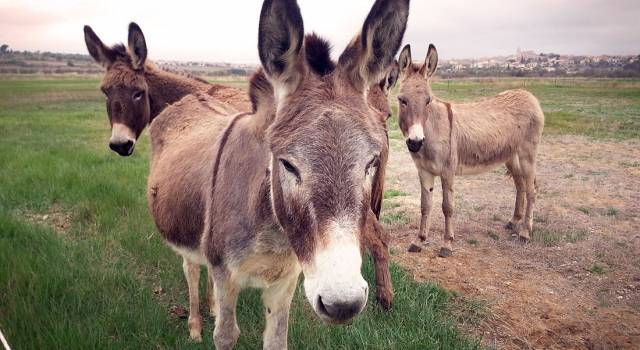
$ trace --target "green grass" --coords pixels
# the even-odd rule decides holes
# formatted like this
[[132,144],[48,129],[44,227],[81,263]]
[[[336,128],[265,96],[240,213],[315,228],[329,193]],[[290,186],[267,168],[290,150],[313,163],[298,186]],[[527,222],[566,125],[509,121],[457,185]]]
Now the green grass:
[[583,230],[578,230],[556,231],[551,230],[543,228],[534,227],[532,234],[532,239],[533,241],[548,247],[557,246],[563,243],[576,243],[584,240],[588,236],[588,232]]
[[394,213],[384,214],[381,219],[382,222],[388,225],[404,225],[409,224],[410,220],[407,214],[403,212],[396,212]]
[[402,191],[394,189],[389,189],[384,191],[384,199],[390,199],[396,197],[403,196],[407,196],[408,194]]
[[[145,187],[149,158],[149,143],[146,134],[141,139],[132,158],[120,158],[107,148],[109,133],[103,98],[97,89],[99,81],[95,78],[56,78],[33,79],[0,79],[0,249],[0,327],[14,349],[176,349],[212,349],[212,319],[206,319],[203,345],[189,342],[186,321],[170,315],[169,310],[174,305],[187,306],[187,292],[179,258],[165,246],[156,231],[146,204]],[[455,326],[455,317],[449,311],[451,294],[433,283],[415,283],[401,268],[392,265],[392,276],[396,296],[394,310],[386,314],[375,305],[373,289],[366,311],[349,326],[330,326],[321,324],[311,311],[300,290],[296,292],[290,317],[289,347],[293,349],[476,349],[479,342],[462,334]],[[238,307],[239,326],[242,332],[237,349],[260,348],[264,319],[259,293],[253,289],[242,293]],[[34,216],[54,215],[52,208],[70,221],[64,233],[32,221]],[[363,269],[365,277],[371,282],[373,278],[372,263],[367,256]],[[164,293],[157,295],[152,291],[160,285]]]

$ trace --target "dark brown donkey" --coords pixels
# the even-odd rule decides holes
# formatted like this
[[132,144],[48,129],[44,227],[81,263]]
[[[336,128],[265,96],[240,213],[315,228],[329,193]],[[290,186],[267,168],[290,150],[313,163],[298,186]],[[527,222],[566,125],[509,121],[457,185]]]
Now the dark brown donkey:
[[[112,130],[109,147],[122,156],[130,156],[133,152],[136,141],[147,125],[151,124],[166,108],[190,94],[198,94],[201,98],[194,107],[203,110],[209,109],[210,99],[202,97],[205,93],[226,104],[216,103],[217,112],[233,113],[239,110],[249,110],[251,105],[249,98],[245,91],[219,85],[210,84],[200,79],[168,72],[158,68],[147,59],[147,47],[143,32],[136,23],[131,23],[129,27],[128,40],[128,48],[120,44],[107,48],[89,26],[84,26],[84,35],[87,48],[92,57],[106,69],[101,85],[101,89],[105,95],[107,111]],[[199,314],[199,297],[198,288],[201,264],[206,264],[204,257],[198,253],[198,249],[190,249],[199,245],[204,219],[204,201],[201,194],[191,191],[184,198],[178,195],[176,202],[172,204],[173,215],[163,215],[162,222],[155,216],[157,228],[164,234],[183,236],[186,243],[168,238],[169,243],[183,256],[183,270],[188,283],[190,311],[189,324],[192,338],[197,339],[201,337],[201,318]],[[169,131],[151,132],[152,144],[161,144],[163,139],[169,139]],[[173,225],[168,221],[190,210],[195,210],[187,223],[177,221]],[[211,277],[207,284],[207,298],[212,315],[214,311],[212,296],[213,288]],[[160,153],[159,146],[153,148],[154,153]],[[205,127],[206,123],[199,122],[193,124]],[[212,148],[211,143],[199,146]],[[177,119],[182,119],[182,115],[175,115]],[[195,173],[194,179],[202,178]],[[184,189],[175,189],[184,193]],[[149,178],[153,178],[152,170]]]
[[[144,36],[138,26],[132,22],[130,28],[128,53],[124,46],[106,47],[89,27],[85,27],[85,38],[89,51],[96,60],[108,69],[102,83],[102,89],[107,95],[107,108],[111,123],[116,125],[112,139],[122,138],[122,131],[127,131],[124,136],[135,135],[124,139],[124,143],[131,142],[131,148],[123,149],[122,156],[131,154],[133,145],[145,126],[152,121],[168,106],[188,94],[198,94],[199,97],[188,97],[169,113],[170,117],[159,118],[164,121],[152,129],[151,138],[154,155],[150,179],[156,179],[153,187],[149,181],[150,201],[162,183],[152,169],[163,169],[161,154],[172,153],[170,149],[186,147],[213,148],[214,138],[203,132],[181,142],[183,137],[171,134],[176,131],[164,126],[179,123],[175,128],[206,129],[209,125],[207,118],[214,117],[221,111],[230,111],[234,109],[203,96],[204,91],[242,111],[249,103],[249,99],[237,89],[207,84],[199,80],[159,70],[146,59],[142,67],[134,68],[135,56],[129,52],[146,52]],[[166,210],[156,204],[152,209],[157,226],[166,237],[169,244],[183,256],[183,267],[189,287],[189,299],[190,309],[189,326],[192,338],[200,340],[202,324],[199,309],[198,285],[200,264],[206,262],[199,249],[194,248],[194,242],[200,242],[203,211],[202,193],[192,190],[195,183],[206,178],[207,169],[196,168],[186,172],[175,169],[166,173],[175,178],[185,176],[191,179],[188,192],[177,187],[176,191],[189,193],[186,197],[174,202],[168,200]],[[378,299],[383,307],[388,308],[393,296],[388,267],[388,238],[375,220],[371,220],[364,241],[374,257]],[[385,95],[397,80],[397,70],[391,70],[385,79],[371,87],[368,99],[371,106],[380,112],[381,121],[391,112]],[[192,210],[192,219],[189,225],[172,225],[171,221],[181,217],[185,210]],[[379,193],[377,201],[372,198],[373,207],[378,216],[382,194],[382,182],[373,193]],[[203,119],[194,121],[186,116],[195,110],[205,111],[198,116]],[[255,86],[252,82],[252,103],[256,104]],[[139,104],[157,105],[157,108],[137,108]],[[213,314],[213,301],[208,304]],[[121,104],[119,108],[109,108],[115,104]],[[112,143],[111,147],[120,150],[119,146]],[[209,291],[212,287],[211,279],[207,285]],[[213,294],[207,291],[207,300]],[[195,152],[203,158],[206,154]],[[143,95],[135,100],[135,94]],[[171,142],[174,137],[180,142]],[[168,147],[170,151],[162,151]]]
[[[436,47],[430,44],[424,64],[418,65],[412,63],[410,45],[402,50],[399,61],[401,69],[402,82],[399,97],[399,125],[406,139],[407,145],[418,171],[421,184],[421,207],[422,211],[419,238],[424,242],[428,237],[435,176],[441,176],[443,195],[442,209],[445,217],[444,245],[440,250],[439,256],[446,257],[452,254],[454,201],[453,196],[454,176],[483,173],[504,164],[513,178],[517,190],[514,214],[508,226],[516,230],[523,240],[529,240],[533,222],[533,208],[536,198],[535,178],[537,149],[540,142],[544,124],[544,115],[537,99],[529,92],[522,90],[510,90],[493,97],[470,103],[452,103],[436,98],[431,90],[430,79],[436,71],[438,59]],[[420,249],[418,244],[413,244],[409,251],[416,251]],[[525,193],[527,202],[523,220]]]
[[299,8],[294,0],[266,0],[263,5],[260,17],[258,48],[264,70],[273,87],[273,94],[265,92],[264,96],[275,96],[275,114],[261,111],[259,96],[257,113],[254,117],[238,116],[219,134],[211,180],[208,187],[206,225],[203,238],[206,257],[212,268],[216,302],[214,341],[217,349],[230,349],[235,345],[240,333],[236,320],[236,304],[239,291],[247,287],[262,288],[266,319],[263,348],[282,349],[287,347],[289,309],[300,271],[304,274],[304,291],[316,315],[326,322],[345,322],[361,312],[367,302],[368,286],[361,274],[362,237],[371,214],[371,194],[386,139],[384,126],[367,104],[366,94],[369,86],[381,79],[399,47],[405,29],[410,1],[376,0],[359,34],[341,55],[338,63],[322,59],[318,62],[319,53],[304,44],[303,23]]
[[133,152],[136,140],[148,124],[169,105],[176,102],[188,94],[199,92],[205,92],[241,111],[249,110],[250,102],[243,90],[212,84],[200,79],[173,73],[160,69],[147,60],[147,47],[143,33],[137,23],[129,23],[128,48],[120,44],[109,47],[105,46],[89,25],[84,27],[85,42],[90,55],[107,70],[101,84],[101,90],[105,95],[108,114],[112,130],[112,135],[109,141],[110,148],[122,156],[130,156]]

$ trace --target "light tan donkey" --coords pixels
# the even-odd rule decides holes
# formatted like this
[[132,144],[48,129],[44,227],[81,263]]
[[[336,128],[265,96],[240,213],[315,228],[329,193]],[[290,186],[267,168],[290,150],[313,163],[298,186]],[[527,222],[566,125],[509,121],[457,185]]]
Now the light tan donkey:
[[514,214],[507,227],[518,233],[522,240],[529,240],[533,222],[533,209],[536,199],[536,156],[544,125],[544,116],[538,100],[529,92],[522,90],[510,90],[493,97],[470,103],[451,103],[435,97],[430,86],[430,80],[437,68],[438,56],[435,46],[430,45],[424,64],[417,65],[412,62],[410,46],[406,45],[400,54],[401,86],[399,96],[399,125],[406,139],[407,145],[419,173],[421,188],[421,222],[418,237],[420,241],[410,246],[409,251],[420,251],[419,243],[426,241],[429,235],[430,215],[433,203],[434,177],[441,176],[443,195],[442,209],[445,217],[444,244],[438,253],[442,258],[452,255],[452,243],[454,239],[454,176],[476,174],[488,171],[504,163],[515,184],[516,194]]

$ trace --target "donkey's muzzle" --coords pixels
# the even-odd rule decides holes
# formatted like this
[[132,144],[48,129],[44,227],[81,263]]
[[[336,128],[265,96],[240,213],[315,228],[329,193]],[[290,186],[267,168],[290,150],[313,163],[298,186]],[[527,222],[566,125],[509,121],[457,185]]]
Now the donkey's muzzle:
[[407,139],[406,143],[408,148],[410,152],[414,153],[418,152],[421,148],[423,144],[423,139],[416,140],[408,139]]
[[318,296],[317,307],[317,312],[333,323],[343,323],[348,321],[355,317],[363,310],[367,300],[367,292],[368,288],[366,288],[361,298],[357,298],[349,300],[332,301],[329,299],[323,299],[322,296]]
[[134,146],[134,142],[131,140],[125,140],[127,141],[115,142],[110,142],[109,145],[110,148],[121,156],[130,156],[133,152]]

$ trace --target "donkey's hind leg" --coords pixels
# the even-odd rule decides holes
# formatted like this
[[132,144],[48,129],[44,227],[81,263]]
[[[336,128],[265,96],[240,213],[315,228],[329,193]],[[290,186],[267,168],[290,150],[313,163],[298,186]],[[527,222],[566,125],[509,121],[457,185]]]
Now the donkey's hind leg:
[[516,195],[515,206],[513,215],[511,219],[505,226],[506,229],[513,230],[517,230],[518,226],[521,222],[523,218],[525,201],[526,188],[524,179],[522,175],[519,163],[518,157],[514,155],[514,158],[507,162],[506,165],[509,173],[512,177],[516,188]]
[[454,192],[453,187],[454,177],[453,175],[447,176],[441,176],[443,195],[442,209],[445,217],[445,225],[444,244],[440,250],[439,256],[445,258],[452,255],[452,245],[454,238],[454,211],[455,207],[454,200]]
[[529,157],[520,157],[520,162],[526,194],[526,208],[524,220],[521,224],[518,233],[522,241],[529,241],[533,226],[533,210],[536,200],[537,193],[536,184],[536,165],[534,156]]
[[183,257],[183,270],[187,281],[189,296],[189,314],[188,323],[191,339],[198,342],[202,341],[202,318],[199,311],[199,291],[200,269],[200,264],[190,261],[185,257]]

